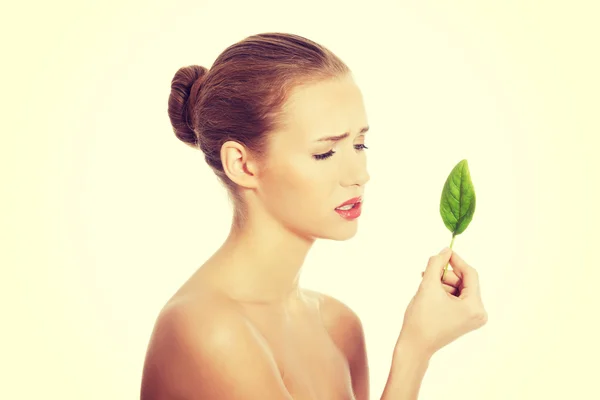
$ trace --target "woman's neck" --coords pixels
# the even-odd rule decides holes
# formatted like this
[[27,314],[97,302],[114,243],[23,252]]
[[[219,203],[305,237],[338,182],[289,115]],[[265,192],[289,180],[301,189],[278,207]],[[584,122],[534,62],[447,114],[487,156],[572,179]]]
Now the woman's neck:
[[299,281],[301,269],[305,259],[315,239],[304,238],[287,229],[274,219],[263,216],[263,218],[247,219],[244,224],[233,224],[229,235],[223,244],[207,263],[206,267],[212,270],[211,274],[218,286],[233,298],[248,302],[280,302],[292,298],[296,298],[299,293]]

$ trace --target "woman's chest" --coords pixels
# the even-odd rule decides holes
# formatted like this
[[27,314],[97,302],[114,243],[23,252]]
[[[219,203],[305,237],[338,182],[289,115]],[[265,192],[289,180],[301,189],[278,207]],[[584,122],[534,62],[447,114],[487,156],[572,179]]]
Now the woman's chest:
[[276,315],[263,316],[259,318],[253,318],[255,325],[264,339],[279,369],[282,380],[290,395],[296,400],[354,400],[350,370],[346,358],[332,340],[322,323],[319,314],[305,313],[294,318],[280,318]]
[[317,329],[313,332],[304,332],[304,334],[290,335],[279,341],[273,341],[269,343],[275,359],[279,367],[282,379],[286,387],[294,399],[350,400],[354,398],[352,392],[352,382],[349,368],[345,357],[325,333]]

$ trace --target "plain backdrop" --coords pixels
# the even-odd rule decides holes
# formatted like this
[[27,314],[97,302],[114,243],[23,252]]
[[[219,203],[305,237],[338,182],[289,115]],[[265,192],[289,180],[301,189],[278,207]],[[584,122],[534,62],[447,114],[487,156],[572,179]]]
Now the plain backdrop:
[[364,321],[369,358],[373,399],[379,398],[387,378],[393,346],[399,333],[405,308],[417,288],[429,257],[450,244],[451,236],[439,214],[440,195],[446,177],[457,162],[467,158],[477,197],[477,208],[469,228],[455,240],[453,249],[480,272],[482,294],[489,317],[488,325],[457,340],[434,356],[423,382],[420,399],[598,399],[599,345],[598,302],[599,147],[599,7],[595,1],[302,1],[68,1],[11,3],[2,14],[2,87],[0,263],[1,267],[0,392],[1,399],[123,400],[138,398],[143,360],[155,317],[166,300],[223,241],[229,229],[231,211],[225,192],[199,153],[175,139],[166,111],[171,79],[179,67],[195,63],[208,67],[226,47],[252,34],[275,31],[300,34],[330,48],[350,66],[364,96],[370,127],[367,155],[370,177],[357,236],[346,242],[318,241],[302,271],[302,285],[334,295],[351,306]]

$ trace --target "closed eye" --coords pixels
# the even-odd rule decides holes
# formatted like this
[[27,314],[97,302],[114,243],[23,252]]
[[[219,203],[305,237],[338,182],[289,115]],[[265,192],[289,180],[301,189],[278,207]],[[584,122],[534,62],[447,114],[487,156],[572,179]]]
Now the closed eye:
[[[313,157],[318,160],[323,160],[328,158],[332,156],[335,152],[333,149],[325,153],[314,155]],[[362,151],[369,148],[364,144],[358,144],[353,147],[357,150]]]
[[313,157],[318,160],[322,160],[330,157],[335,153],[333,152],[335,151],[331,150],[326,153],[314,155]]

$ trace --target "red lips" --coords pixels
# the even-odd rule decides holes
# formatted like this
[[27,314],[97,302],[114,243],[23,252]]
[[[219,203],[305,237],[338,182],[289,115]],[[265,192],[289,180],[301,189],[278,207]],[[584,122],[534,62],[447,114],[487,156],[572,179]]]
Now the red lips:
[[363,199],[360,197],[354,197],[341,204],[337,207],[336,208],[342,207],[348,205],[354,204],[361,201]]

